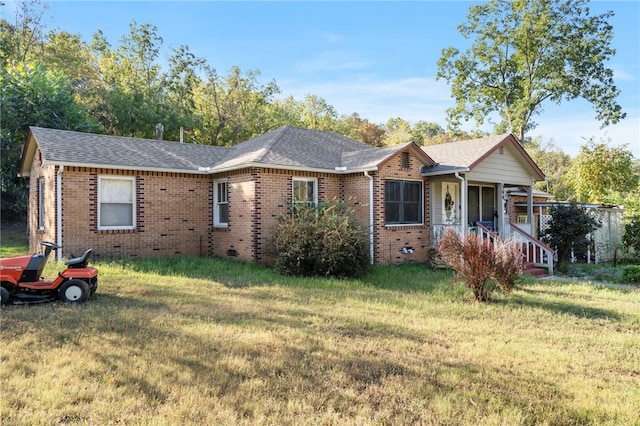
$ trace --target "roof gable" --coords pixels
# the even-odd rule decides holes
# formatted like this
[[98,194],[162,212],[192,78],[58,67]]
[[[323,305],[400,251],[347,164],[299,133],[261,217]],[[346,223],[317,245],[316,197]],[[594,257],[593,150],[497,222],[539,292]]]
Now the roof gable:
[[545,175],[512,134],[503,134],[481,138],[428,146],[421,148],[437,163],[435,166],[423,169],[423,174],[428,175],[451,174],[457,172],[467,172],[472,171],[485,161],[488,157],[499,150],[508,146],[513,148],[521,162],[537,180],[544,180]]

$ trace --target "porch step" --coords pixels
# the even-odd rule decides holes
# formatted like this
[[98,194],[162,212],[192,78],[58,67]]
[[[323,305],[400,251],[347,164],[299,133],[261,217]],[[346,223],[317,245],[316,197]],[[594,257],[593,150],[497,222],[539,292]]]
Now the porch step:
[[530,263],[525,263],[523,267],[522,274],[523,275],[527,275],[532,276],[536,278],[540,278],[548,276],[548,272],[545,268],[537,267],[534,264]]

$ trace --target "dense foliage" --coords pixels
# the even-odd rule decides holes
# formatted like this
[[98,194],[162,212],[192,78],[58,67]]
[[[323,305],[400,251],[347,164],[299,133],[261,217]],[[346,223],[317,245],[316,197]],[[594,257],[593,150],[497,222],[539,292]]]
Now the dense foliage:
[[84,107],[76,102],[69,83],[60,73],[48,70],[42,65],[28,66],[21,64],[16,67],[1,67],[0,72],[0,105],[2,105],[2,113],[0,117],[0,144],[1,148],[0,171],[0,182],[3,219],[16,219],[22,217],[26,210],[28,191],[27,180],[18,176],[22,147],[27,136],[29,126],[51,127],[59,129],[93,131],[98,129],[97,123],[88,116]]
[[573,161],[566,175],[567,181],[572,189],[577,201],[583,202],[602,203],[615,201],[614,194],[628,193],[638,187],[638,176],[635,172],[633,156],[626,146],[613,147],[604,142],[597,142],[593,140],[589,140],[586,145],[582,146],[579,153]]
[[517,244],[511,242],[497,241],[492,241],[485,239],[480,235],[470,234],[461,237],[452,229],[448,229],[439,243],[439,255],[457,274],[457,275],[473,293],[474,297],[477,301],[485,302],[490,300],[490,295],[494,288],[494,284],[503,291],[508,292],[512,290],[515,281],[522,269],[522,257]]
[[640,255],[640,216],[634,216],[629,222],[625,224],[625,230],[623,238],[624,245],[628,250],[633,249],[637,255]]
[[597,221],[582,208],[573,203],[568,205],[559,205],[552,207],[550,212],[553,219],[544,233],[542,240],[556,250],[557,258],[557,266],[565,265],[571,261],[572,252],[577,255],[581,255],[585,253],[590,242],[587,237],[600,226]]
[[563,100],[581,98],[591,103],[596,111],[596,119],[605,124],[616,123],[626,115],[616,101],[619,91],[613,83],[613,70],[604,65],[616,52],[610,45],[614,30],[608,21],[613,12],[591,17],[587,0],[534,0],[530,1],[490,0],[470,7],[466,22],[457,27],[461,34],[473,43],[464,53],[454,46],[444,49],[438,64],[438,78],[443,78],[450,84],[456,105],[448,111],[450,120],[457,125],[463,120],[473,119],[479,123],[486,122],[495,113],[499,114],[503,126],[524,140],[526,132],[534,127],[533,117],[540,112],[545,102],[559,103]]
[[[0,18],[0,63],[2,75],[2,112],[0,118],[2,161],[2,215],[25,218],[26,181],[16,178],[19,158],[29,124],[33,125],[155,139],[157,123],[163,123],[163,139],[210,145],[230,146],[282,125],[289,125],[336,132],[374,146],[380,146],[411,141],[422,146],[483,136],[480,131],[467,132],[424,121],[412,123],[394,116],[383,124],[372,123],[355,112],[343,116],[325,100],[311,93],[302,100],[283,95],[275,80],[264,80],[258,70],[244,70],[234,67],[222,74],[204,58],[197,56],[185,45],[170,49],[164,57],[163,39],[153,24],[131,22],[127,33],[114,43],[97,28],[90,42],[86,42],[86,35],[72,34],[59,29],[48,31],[44,24],[49,4],[39,0],[19,1],[14,23]],[[539,68],[542,80],[548,76],[546,67],[573,47],[564,41],[560,47],[541,35],[550,16],[558,16],[559,29],[577,40],[580,34],[586,35],[571,59],[587,61],[570,82],[566,75],[550,81],[561,90],[572,89],[564,98],[571,99],[590,89],[589,96],[597,95],[596,108],[602,113],[599,119],[614,122],[623,116],[613,101],[617,92],[609,86],[609,70],[602,68],[600,61],[577,57],[586,52],[601,53],[603,58],[612,53],[608,46],[612,28],[606,23],[609,14],[592,17],[584,11],[585,1],[569,2],[538,0],[534,2],[496,1],[472,7],[465,31],[484,31],[478,40],[487,40],[488,53],[506,53],[502,49],[532,42],[530,56],[512,49],[513,57],[505,57],[504,66],[515,73],[526,59],[544,59]],[[627,213],[640,213],[640,163],[625,149],[592,152],[595,161],[582,162],[572,170],[570,157],[548,144],[543,146],[535,143],[525,145],[549,179],[541,189],[551,191],[559,200],[576,199],[584,187],[604,195],[604,200],[588,200],[624,204]],[[512,90],[507,98],[514,110],[506,113],[514,122],[500,129],[518,131],[517,116],[525,110],[532,115],[539,108],[534,101],[528,110],[520,104],[523,92],[521,75],[513,74],[513,79],[502,82]],[[514,25],[509,18],[530,19],[534,11],[542,17],[525,35],[523,25]],[[463,56],[455,58],[451,47],[440,61],[451,61],[448,78],[454,78]],[[478,20],[497,13],[506,25],[504,35],[488,20],[484,30]],[[479,83],[465,99],[471,102],[479,101],[486,87]],[[616,173],[582,173],[594,164]],[[624,160],[620,167],[598,161],[617,158]],[[489,112],[480,108],[473,111],[486,118]],[[581,181],[573,186],[571,175],[580,176]],[[566,16],[553,15],[559,10],[566,10]],[[553,92],[548,99],[555,100],[559,93]],[[602,31],[597,35],[588,32],[596,28]],[[500,102],[489,101],[489,106],[498,106]],[[570,29],[572,23],[583,26]],[[590,80],[580,78],[586,73]]]
[[628,265],[623,268],[622,273],[623,281],[631,283],[640,283],[640,265]]
[[356,276],[366,271],[370,264],[368,232],[358,221],[352,209],[344,202],[332,202],[318,207],[303,205],[290,205],[291,214],[281,218],[275,237],[276,251],[276,268],[281,274],[301,276]]

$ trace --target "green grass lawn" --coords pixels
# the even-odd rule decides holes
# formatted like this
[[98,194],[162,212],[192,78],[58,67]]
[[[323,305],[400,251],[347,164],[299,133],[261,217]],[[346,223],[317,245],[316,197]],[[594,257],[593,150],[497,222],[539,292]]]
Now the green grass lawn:
[[[471,294],[446,271],[433,271],[421,265],[378,267],[360,280],[301,279],[282,277],[258,265],[215,259],[172,259],[164,260],[98,262],[100,284],[96,296],[83,305],[67,305],[59,302],[27,306],[7,306],[0,311],[0,416],[3,425],[102,424],[154,425],[197,424],[376,425],[380,424],[567,425],[640,425],[640,292],[597,287],[587,283],[528,281],[519,284],[511,295],[496,294],[491,304],[472,303]],[[52,276],[63,266],[51,261],[45,274]]]

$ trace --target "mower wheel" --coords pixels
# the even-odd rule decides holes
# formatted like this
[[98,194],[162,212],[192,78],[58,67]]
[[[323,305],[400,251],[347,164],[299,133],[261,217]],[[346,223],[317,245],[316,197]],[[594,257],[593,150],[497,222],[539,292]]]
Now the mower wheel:
[[4,287],[0,287],[0,306],[4,306],[10,303],[10,295],[9,291],[5,288]]
[[60,300],[65,302],[74,303],[81,303],[87,300],[90,294],[90,290],[89,286],[85,281],[78,279],[71,279],[71,280],[64,282],[60,287],[58,292]]

